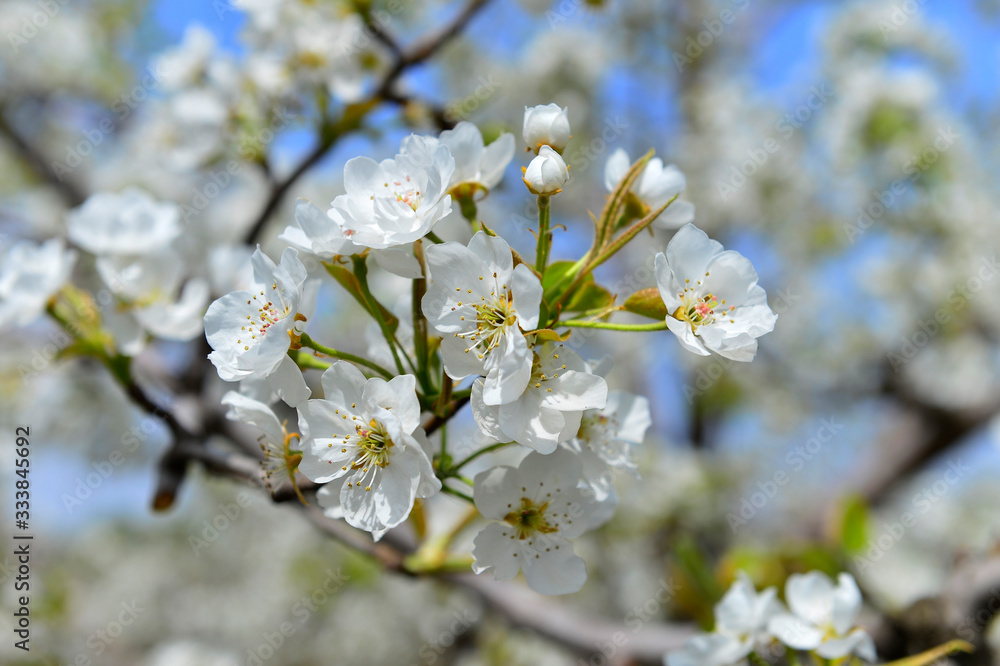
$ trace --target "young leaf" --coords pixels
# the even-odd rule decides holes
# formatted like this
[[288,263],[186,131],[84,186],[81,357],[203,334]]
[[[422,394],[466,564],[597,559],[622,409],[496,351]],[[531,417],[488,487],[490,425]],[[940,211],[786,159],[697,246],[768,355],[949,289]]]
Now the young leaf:
[[536,342],[543,342],[554,341],[562,342],[569,338],[571,332],[567,331],[563,336],[551,329],[538,329],[532,333],[535,336]]
[[595,283],[591,279],[578,288],[565,307],[565,311],[574,312],[583,312],[600,309],[607,308],[613,305],[615,298],[608,290]]

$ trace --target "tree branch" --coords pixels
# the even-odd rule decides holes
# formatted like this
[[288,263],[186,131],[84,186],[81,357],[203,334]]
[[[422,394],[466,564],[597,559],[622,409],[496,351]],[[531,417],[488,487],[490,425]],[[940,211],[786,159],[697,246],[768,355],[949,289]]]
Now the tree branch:
[[[401,75],[410,68],[427,60],[446,44],[458,35],[461,31],[490,0],[472,0],[445,29],[407,54],[402,53],[398,46],[390,46],[390,50],[394,52],[395,58],[393,65],[369,99],[369,103],[387,101],[399,104],[411,100],[394,92],[393,87]],[[276,182],[261,212],[256,219],[247,235],[248,242],[252,244],[258,239],[270,217],[281,203],[286,193],[299,178],[326,155],[339,138],[337,134],[330,134],[322,139],[291,174],[283,180]],[[386,45],[396,45],[395,41],[379,27],[374,34]],[[430,106],[439,125],[448,122],[443,111],[437,112]]]
[[0,135],[4,136],[16,151],[38,177],[56,189],[70,208],[81,205],[86,199],[85,193],[73,182],[58,175],[42,152],[10,125],[4,116],[4,109],[0,107]]
[[[451,574],[438,577],[440,581],[472,591],[490,608],[505,618],[511,625],[532,630],[582,656],[601,654],[602,648],[613,644],[617,651],[615,655],[623,663],[633,662],[661,664],[664,653],[680,648],[694,632],[694,627],[684,624],[667,624],[650,620],[637,627],[578,613],[566,604],[541,597],[518,584],[496,582],[491,577],[468,574]],[[401,530],[390,530],[379,543],[343,522],[328,519],[317,506],[297,504],[305,517],[322,531],[344,545],[372,557],[388,570],[402,575],[413,576],[404,567],[405,558],[415,549]],[[244,454],[188,444],[178,448],[178,455],[200,462],[212,473],[262,486],[262,477],[256,461]]]

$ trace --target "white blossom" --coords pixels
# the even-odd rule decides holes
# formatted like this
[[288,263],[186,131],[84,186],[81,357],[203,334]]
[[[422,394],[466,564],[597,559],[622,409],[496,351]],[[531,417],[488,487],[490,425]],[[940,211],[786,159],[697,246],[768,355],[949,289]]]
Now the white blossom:
[[689,640],[682,649],[667,656],[664,663],[668,666],[689,666],[700,665],[729,666],[742,661],[756,646],[770,641],[773,637],[768,630],[769,621],[784,610],[777,598],[777,590],[771,587],[758,594],[752,582],[742,570],[728,591],[714,608],[715,626],[712,633],[698,635]]
[[180,211],[174,204],[156,202],[148,194],[136,188],[128,188],[119,194],[103,192],[92,195],[83,205],[69,213],[67,220],[68,237],[78,246],[94,254],[101,255],[113,254],[132,255],[160,252],[181,234]]
[[212,33],[201,25],[195,24],[187,28],[180,43],[160,54],[155,60],[153,68],[158,74],[162,86],[168,90],[180,90],[196,84],[204,76],[217,42]]
[[[635,180],[630,190],[648,212],[658,209],[673,197],[683,192],[686,186],[686,177],[673,163],[665,166],[661,158],[653,157],[647,163],[643,170]],[[673,202],[656,220],[654,224],[662,228],[677,228],[694,220],[695,208],[692,203],[678,199]],[[632,163],[630,158],[624,149],[620,148],[614,152],[605,165],[604,180],[605,186],[609,192],[613,191],[626,175]]]
[[[338,361],[322,374],[324,398],[309,400],[299,406],[299,423],[302,435],[303,458],[299,467],[302,473],[319,484],[340,480],[339,509],[349,524],[373,533],[376,539],[406,519],[416,498],[428,497],[442,488],[424,449],[426,438],[420,424],[420,406],[415,391],[415,378],[411,375],[398,376],[387,382],[380,378],[366,379],[358,369],[344,361]],[[326,506],[336,505],[329,498],[324,501]]]
[[336,255],[348,255],[364,250],[345,235],[342,227],[334,222],[334,218],[307,200],[298,199],[295,208],[295,226],[288,226],[279,238],[300,250],[324,260],[330,259]]
[[285,423],[281,422],[269,405],[236,391],[229,391],[223,396],[221,403],[230,407],[226,415],[229,419],[250,425],[259,431],[257,442],[264,457],[261,463],[268,489],[273,491],[273,477],[278,476],[280,480],[288,480],[298,492],[295,480],[295,471],[301,458],[301,452],[291,445],[293,439],[297,437],[295,433],[289,433]]
[[715,633],[702,633],[693,637],[686,642],[682,649],[671,653],[664,657],[664,666],[731,666],[742,661],[746,654],[740,641],[733,636]]
[[865,630],[854,626],[862,604],[861,594],[853,577],[846,573],[840,573],[836,587],[828,576],[817,570],[804,574],[792,574],[786,583],[785,597],[791,612],[777,615],[770,620],[767,629],[790,648],[813,651],[824,659],[839,659],[853,654],[867,661],[876,661],[876,655],[873,640]]
[[474,559],[473,570],[478,574],[490,569],[497,580],[512,579],[521,569],[531,589],[542,594],[555,595],[573,593],[582,588],[587,576],[585,561],[575,554],[569,539],[575,538],[597,525],[592,522],[594,500],[578,487],[580,464],[569,451],[561,450],[549,455],[530,453],[517,467],[499,466],[480,473],[474,478],[474,498],[476,507],[484,517],[493,522],[481,530],[474,540],[472,554]]
[[604,408],[584,410],[576,437],[562,443],[562,446],[574,452],[582,463],[582,479],[605,510],[607,519],[611,518],[618,502],[613,480],[613,472],[624,472],[638,479],[637,468],[632,458],[632,447],[642,444],[646,432],[652,422],[647,398],[620,391],[609,392]]
[[665,253],[656,254],[655,265],[657,286],[668,311],[665,323],[687,350],[706,357],[712,352],[736,361],[752,361],[757,351],[757,338],[773,329],[777,316],[768,308],[765,291],[757,284],[758,276],[750,261],[735,251],[724,251],[723,246],[689,223],[681,228],[670,241]]
[[567,167],[561,156],[549,146],[545,145],[540,148],[538,155],[529,164],[524,174],[523,179],[529,190],[535,194],[544,194],[551,195],[560,192],[563,185],[567,182],[569,175]]
[[224,381],[238,381],[254,375],[266,378],[273,391],[290,405],[294,406],[309,396],[310,392],[297,365],[287,355],[291,341],[290,334],[296,331],[299,322],[310,316],[315,305],[316,285],[314,281],[307,281],[306,271],[293,248],[286,249],[278,266],[258,248],[252,256],[254,282],[250,290],[232,292],[213,302],[203,318],[207,339],[214,351],[209,356]]
[[467,183],[488,191],[495,187],[501,180],[505,169],[513,157],[515,149],[515,142],[512,133],[503,133],[486,147],[480,129],[473,123],[461,121],[454,128],[441,133],[440,140],[449,150],[455,161],[455,169],[448,186],[455,188]]
[[529,149],[538,153],[542,146],[547,145],[557,152],[562,152],[571,137],[571,132],[567,109],[560,108],[557,104],[551,103],[547,105],[539,105],[532,107],[525,107],[523,126],[523,138]]
[[500,441],[514,441],[547,455],[555,451],[559,444],[577,435],[580,431],[583,414],[586,410],[605,407],[607,397],[607,384],[603,377],[590,373],[581,357],[575,352],[555,342],[548,342],[531,350],[532,360],[527,388],[516,400],[498,405],[490,405],[485,400],[484,380],[480,379],[473,384],[471,398],[473,414],[482,431]]
[[48,301],[65,283],[69,277],[76,260],[76,252],[66,249],[64,241],[60,238],[52,238],[39,245],[29,241],[18,241],[7,249],[0,264],[0,329],[30,324],[44,312]]
[[209,297],[209,288],[207,280],[196,278],[184,282],[184,267],[181,257],[172,250],[154,254],[127,256],[102,256],[97,259],[96,268],[103,281],[117,298],[115,310],[119,320],[111,328],[116,331],[123,353],[133,353],[142,347],[140,341],[128,345],[124,340],[135,339],[136,332],[121,318],[131,316],[141,330],[160,338],[175,340],[190,340],[202,334],[205,310]]
[[451,211],[451,197],[447,192],[456,161],[437,138],[412,135],[403,140],[400,154],[379,163],[367,157],[356,157],[346,162],[344,174],[346,194],[336,197],[328,214],[345,238],[360,246],[378,249],[411,243],[431,231],[435,223]]
[[542,291],[540,282],[527,266],[519,265],[515,268],[510,248],[503,239],[478,232],[466,247],[455,241],[427,247],[425,257],[432,282],[420,305],[429,323],[443,338],[441,346],[445,367],[449,376],[458,380],[470,375],[486,375],[482,393],[485,404],[496,405],[514,401],[523,393],[531,374],[532,358],[524,332],[537,328]]

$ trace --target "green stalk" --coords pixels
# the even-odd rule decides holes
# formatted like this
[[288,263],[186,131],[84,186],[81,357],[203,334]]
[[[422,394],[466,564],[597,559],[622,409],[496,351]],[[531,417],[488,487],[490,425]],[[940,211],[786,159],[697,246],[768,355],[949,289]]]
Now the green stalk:
[[442,492],[458,497],[467,501],[470,503],[475,503],[472,497],[460,491],[455,490],[445,485],[442,485]]
[[[575,277],[571,284],[551,307],[553,311],[580,285],[588,274],[624,247],[624,245],[637,235],[641,231],[649,226],[679,195],[675,196],[659,208],[637,222],[606,246],[599,246],[594,258],[589,260],[582,269],[568,272]],[[582,261],[587,260],[591,253],[587,254]]]
[[638,332],[644,332],[664,330],[668,328],[665,322],[660,322],[649,324],[619,324],[608,322],[592,321],[571,320],[561,322],[557,325],[572,328],[586,328]]
[[477,451],[473,453],[452,467],[450,472],[456,472],[469,463],[480,456],[503,448],[513,443],[514,442],[498,442]]
[[[328,356],[348,361],[368,368],[378,373],[387,379],[392,379],[394,376],[390,371],[369,360],[359,356],[327,347],[316,342],[304,332],[301,337],[301,346],[314,350]],[[309,367],[318,367],[311,364]]]
[[394,334],[383,317],[378,303],[371,293],[367,281],[367,268],[365,256],[356,255],[352,257],[355,275],[358,280],[363,295],[373,316],[376,320],[389,347],[399,374],[407,374],[400,359]]
[[622,249],[625,245],[640,232],[651,225],[654,220],[671,204],[678,198],[679,194],[677,194],[659,208],[635,223],[620,235],[608,244],[595,258],[588,267],[588,270],[595,268],[606,261],[612,256]]
[[[421,302],[426,291],[426,278],[422,277],[412,281],[412,298],[411,311],[414,333],[414,348],[417,365],[417,376],[425,394],[431,394],[431,386],[429,374],[428,324],[421,307]],[[414,243],[414,254],[421,267],[422,273],[426,274],[422,243],[420,239]]]
[[550,220],[550,197],[547,195],[538,195],[539,223],[536,257],[536,263],[535,267],[540,276],[543,280],[547,266],[549,251],[551,240],[551,234],[549,230]]
[[296,363],[300,368],[305,369],[309,368],[314,369],[324,370],[329,368],[331,364],[322,361],[312,355],[301,353],[301,351],[294,350],[290,350],[289,355]]

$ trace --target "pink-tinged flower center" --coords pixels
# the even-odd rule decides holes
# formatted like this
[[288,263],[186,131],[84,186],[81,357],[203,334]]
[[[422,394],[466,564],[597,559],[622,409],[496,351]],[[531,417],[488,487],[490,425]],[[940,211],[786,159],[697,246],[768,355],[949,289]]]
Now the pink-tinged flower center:
[[[247,301],[247,305],[258,303],[257,315],[247,315],[247,325],[241,327],[241,332],[237,344],[243,345],[244,351],[248,351],[251,345],[257,344],[263,338],[270,328],[287,317],[292,311],[286,306],[282,307],[269,300],[264,302],[265,291],[261,290],[258,294],[254,294],[251,299]],[[272,288],[277,290],[278,286],[275,282]]]
[[397,201],[405,204],[415,211],[418,209],[422,201],[421,193],[412,181],[411,176],[405,175],[402,179],[384,183],[384,187],[389,195]]
[[677,320],[689,322],[694,330],[701,326],[713,325],[719,317],[729,317],[731,321],[735,307],[727,304],[725,299],[721,299],[711,292],[704,294],[700,293],[701,282],[699,281],[696,286],[687,286],[683,292],[678,292],[678,296],[682,303],[671,315]]

